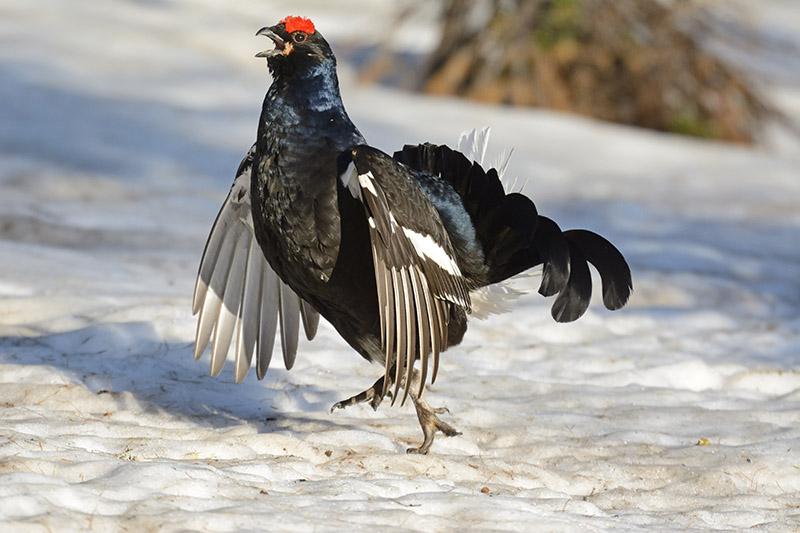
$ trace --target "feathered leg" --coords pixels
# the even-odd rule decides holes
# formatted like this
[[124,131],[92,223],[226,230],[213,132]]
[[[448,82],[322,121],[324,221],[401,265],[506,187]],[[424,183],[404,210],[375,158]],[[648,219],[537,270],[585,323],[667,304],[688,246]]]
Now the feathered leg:
[[461,435],[455,428],[441,420],[437,415],[450,412],[447,408],[433,408],[423,399],[419,397],[415,391],[419,390],[419,372],[414,370],[411,389],[409,392],[415,407],[424,438],[423,443],[418,447],[406,449],[408,454],[427,454],[430,448],[433,443],[436,431],[440,431],[449,437]]
[[[437,415],[449,413],[448,408],[435,408],[431,406],[423,399],[418,396],[420,373],[415,368],[413,375],[409,394],[413,402],[424,437],[423,442],[420,446],[407,449],[408,454],[427,454],[433,443],[436,432],[440,431],[447,436],[457,436],[461,434],[458,430],[441,420]],[[384,399],[383,393],[385,377],[381,377],[371,387],[360,393],[345,400],[338,402],[331,407],[331,412],[361,403],[369,402],[375,411]],[[392,377],[395,373],[393,366],[388,375],[390,380],[386,396],[391,396],[389,389],[392,384]],[[401,384],[406,388],[406,383]],[[407,381],[403,377],[403,382]]]

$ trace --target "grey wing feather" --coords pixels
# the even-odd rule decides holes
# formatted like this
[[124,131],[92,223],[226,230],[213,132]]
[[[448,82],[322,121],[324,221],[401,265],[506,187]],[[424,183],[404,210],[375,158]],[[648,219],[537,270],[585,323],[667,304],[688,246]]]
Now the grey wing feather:
[[319,313],[309,304],[302,299],[300,302],[300,310],[305,333],[308,340],[313,340],[317,332],[319,324]]
[[250,168],[247,162],[251,157],[252,150],[242,166],[211,230],[201,262],[195,286],[192,308],[193,314],[198,315],[194,354],[197,359],[211,344],[211,374],[215,376],[221,371],[232,347],[234,354],[234,376],[237,384],[244,379],[255,357],[258,378],[263,379],[269,366],[278,324],[280,322],[284,361],[288,370],[293,365],[296,358],[301,317],[306,337],[310,340],[315,336],[319,322],[319,314],[281,281],[264,257],[254,235],[250,199]]
[[258,338],[257,371],[257,378],[260,380],[264,378],[269,367],[273,351],[277,328],[279,308],[280,281],[276,273],[270,268],[265,268],[262,275],[261,299],[260,303],[261,313],[261,327]]
[[288,371],[292,368],[295,362],[298,344],[299,332],[300,306],[300,298],[285,284],[281,283],[280,288],[280,309],[282,349],[285,367]]

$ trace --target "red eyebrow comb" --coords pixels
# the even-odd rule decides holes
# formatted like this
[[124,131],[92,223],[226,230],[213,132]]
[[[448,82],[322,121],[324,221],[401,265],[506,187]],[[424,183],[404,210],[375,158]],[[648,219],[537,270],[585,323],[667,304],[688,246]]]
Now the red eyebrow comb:
[[280,21],[280,23],[284,24],[287,32],[292,33],[300,31],[310,35],[315,33],[315,26],[311,20],[303,17],[289,16]]

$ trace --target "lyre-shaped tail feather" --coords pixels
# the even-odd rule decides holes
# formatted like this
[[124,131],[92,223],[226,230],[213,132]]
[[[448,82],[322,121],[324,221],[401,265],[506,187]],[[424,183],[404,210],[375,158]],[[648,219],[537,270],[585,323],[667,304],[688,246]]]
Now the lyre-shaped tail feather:
[[559,323],[577,320],[586,310],[591,297],[592,281],[587,264],[592,264],[600,274],[603,287],[603,302],[609,310],[619,309],[628,301],[632,288],[630,269],[621,253],[608,240],[588,230],[563,230],[552,220],[539,214],[534,203],[526,196],[513,192],[507,194],[500,176],[505,173],[508,163],[508,155],[501,157],[501,173],[493,169],[486,170],[480,165],[485,161],[489,136],[489,129],[464,133],[459,140],[459,146],[467,155],[443,146],[429,144],[406,146],[394,155],[396,159],[416,170],[443,180],[458,194],[472,222],[488,268],[488,284],[500,283],[538,265],[544,266],[539,291],[544,297],[557,296],[551,313]]

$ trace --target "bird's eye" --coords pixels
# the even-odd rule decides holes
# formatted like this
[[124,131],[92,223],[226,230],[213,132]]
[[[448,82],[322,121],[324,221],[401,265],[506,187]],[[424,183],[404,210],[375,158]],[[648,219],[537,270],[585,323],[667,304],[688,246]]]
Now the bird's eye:
[[299,31],[292,33],[293,40],[297,43],[301,43],[305,41],[307,37],[307,35],[303,32]]

